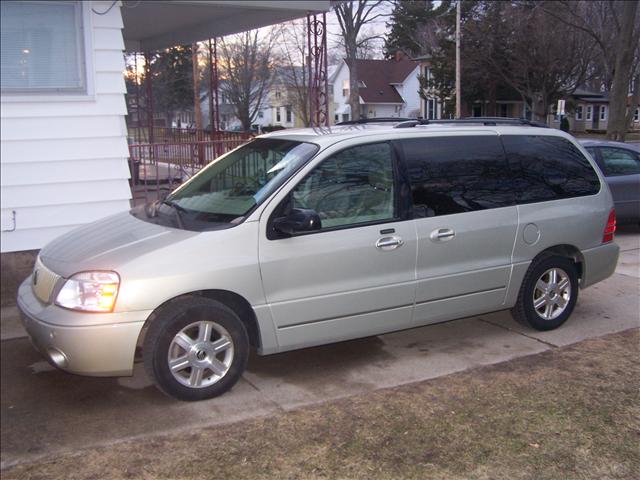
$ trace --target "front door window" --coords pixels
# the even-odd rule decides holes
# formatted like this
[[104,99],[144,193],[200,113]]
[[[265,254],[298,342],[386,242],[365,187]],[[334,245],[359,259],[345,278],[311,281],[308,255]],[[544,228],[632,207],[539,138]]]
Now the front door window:
[[386,143],[376,143],[349,148],[333,155],[319,165],[293,190],[292,208],[314,209],[319,215],[322,222],[322,229],[341,227],[364,223],[394,219],[394,188],[393,159],[390,145]]

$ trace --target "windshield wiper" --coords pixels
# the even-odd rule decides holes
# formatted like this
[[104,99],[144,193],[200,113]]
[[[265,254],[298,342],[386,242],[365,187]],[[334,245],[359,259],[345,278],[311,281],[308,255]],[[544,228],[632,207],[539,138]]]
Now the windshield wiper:
[[174,201],[165,199],[166,200],[162,200],[162,204],[168,205],[174,209],[176,215],[176,219],[179,227],[180,228],[184,230],[185,229],[183,220],[181,214],[183,212],[187,212],[187,210],[176,203]]

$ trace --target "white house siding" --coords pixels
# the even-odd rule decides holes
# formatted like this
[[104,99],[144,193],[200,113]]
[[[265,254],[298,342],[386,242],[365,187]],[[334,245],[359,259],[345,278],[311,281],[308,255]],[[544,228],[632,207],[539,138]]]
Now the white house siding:
[[[339,115],[337,121],[332,118],[330,123],[333,124],[334,122],[338,123],[344,120],[350,120],[351,118],[349,113],[346,109],[348,104],[348,96],[343,96],[343,81],[349,81],[349,70],[344,61],[338,65],[333,81],[333,100],[335,113]],[[343,118],[345,111],[348,116]]]
[[418,78],[419,70],[419,66],[418,65],[402,83],[396,87],[399,93],[405,102],[404,108],[400,116],[415,118],[420,114],[420,98],[419,94],[420,86]]
[[83,2],[85,27],[91,34],[87,57],[87,73],[88,95],[67,96],[23,94],[19,96],[3,94],[1,101],[1,201],[2,229],[1,238],[2,252],[9,252],[38,249],[54,238],[77,226],[129,208],[131,195],[129,184],[128,152],[125,119],[126,115],[122,26],[120,6],[116,5],[105,15],[98,15],[90,11],[91,7],[100,12],[107,11],[112,1]]
[[368,104],[364,104],[362,107],[362,112],[366,112],[368,118],[395,117],[400,117],[403,108],[404,108],[402,104],[375,104],[372,103]]

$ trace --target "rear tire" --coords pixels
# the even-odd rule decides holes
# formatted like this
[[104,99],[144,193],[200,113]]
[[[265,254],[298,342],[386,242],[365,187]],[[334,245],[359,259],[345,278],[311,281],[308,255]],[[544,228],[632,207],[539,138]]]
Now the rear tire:
[[235,312],[222,303],[208,298],[192,296],[182,298],[165,306],[151,323],[144,340],[143,351],[145,370],[160,390],[171,397],[181,400],[194,401],[212,398],[228,391],[239,379],[246,367],[249,350],[248,334],[243,323]]
[[578,279],[576,267],[573,261],[567,258],[558,256],[544,256],[533,262],[530,266],[522,283],[516,305],[511,310],[512,315],[516,320],[537,330],[544,331],[555,329],[564,323],[570,316],[575,306],[578,295]]

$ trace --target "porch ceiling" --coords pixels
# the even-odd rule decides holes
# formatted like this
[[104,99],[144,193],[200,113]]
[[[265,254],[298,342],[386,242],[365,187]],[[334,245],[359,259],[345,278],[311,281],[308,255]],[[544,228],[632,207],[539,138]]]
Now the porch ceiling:
[[126,49],[130,51],[140,51],[160,49],[175,45],[185,44],[279,23],[304,16],[309,12],[314,13],[329,11],[331,0],[302,0],[298,1],[276,0],[265,1],[261,0],[155,1],[123,2],[122,14],[124,26],[123,33]]

